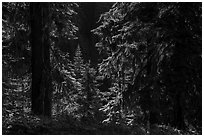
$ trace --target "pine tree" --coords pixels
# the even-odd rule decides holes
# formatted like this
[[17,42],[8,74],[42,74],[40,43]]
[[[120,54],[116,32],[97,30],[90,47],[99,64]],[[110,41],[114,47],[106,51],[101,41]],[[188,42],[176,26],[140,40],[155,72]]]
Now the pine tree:
[[83,83],[84,81],[83,76],[85,73],[85,68],[84,61],[83,59],[81,50],[79,44],[78,47],[77,47],[73,61],[74,75],[75,80],[76,78],[76,87],[78,92],[82,92],[83,88]]
[[[144,117],[144,121],[147,125],[148,129],[156,123],[161,122],[161,119],[166,119],[167,123],[180,129],[185,129],[185,117],[190,114],[189,111],[194,110],[199,113],[198,115],[193,118],[188,117],[188,121],[201,119],[201,106],[195,102],[196,106],[186,103],[191,100],[195,101],[193,94],[201,95],[201,87],[199,83],[201,83],[201,44],[201,23],[202,16],[201,7],[201,3],[190,3],[192,4],[183,3],[115,3],[110,11],[105,13],[101,16],[101,25],[93,31],[100,39],[96,45],[104,58],[100,66],[100,70],[105,76],[114,80],[112,84],[116,83],[110,90],[122,94],[123,103],[127,102],[133,107],[128,110],[133,110],[140,107]],[[120,71],[120,66],[124,66],[127,71],[129,66],[123,64],[121,56],[125,56],[125,59],[130,63],[130,82],[124,91],[121,87],[124,71]],[[116,114],[117,110],[111,110],[114,103],[119,104],[116,96],[114,101],[110,100],[108,104],[102,109]],[[191,109],[186,110],[185,106],[192,106],[192,109]],[[197,87],[193,91],[191,87]]]
[[82,57],[82,53],[80,49],[80,46],[78,46],[75,53],[73,65],[74,65],[74,72],[75,76],[74,76],[76,80],[76,85],[75,83],[77,93],[75,94],[77,95],[76,98],[78,105],[80,106],[78,111],[81,115],[82,117],[86,119],[87,118],[91,119],[94,118],[97,113],[99,106],[99,100],[98,96],[99,90],[97,87],[96,75],[96,71],[95,69],[91,67],[90,60],[88,63],[84,63],[84,61]]
[[89,62],[85,64],[85,76],[84,74],[86,82],[84,84],[86,100],[84,102],[85,104],[84,108],[86,112],[85,113],[86,116],[93,119],[93,118],[98,117],[99,110],[100,106],[100,101],[98,85],[96,78],[97,74],[96,75],[96,71],[95,69],[91,67],[90,62],[89,60]]
[[83,105],[84,107],[84,103],[85,97],[86,97],[84,93],[85,89],[84,86],[85,78],[84,76],[85,72],[85,68],[84,61],[83,59],[81,50],[79,44],[75,52],[75,55],[73,60],[74,76],[72,76],[76,79],[75,86],[75,90],[76,88],[74,95],[73,100],[75,100],[79,107],[78,110],[79,115],[80,113],[80,117],[82,113],[85,113],[82,111]]
[[53,47],[51,55],[51,61],[53,70],[52,71],[52,76],[54,88],[55,89],[53,93],[53,103],[56,109],[57,110],[53,112],[55,113],[56,112],[57,114],[65,111],[65,108],[67,108],[67,105],[72,101],[71,98],[72,93],[75,89],[74,86],[75,80],[72,76],[73,70],[73,65],[69,58],[69,54],[67,53],[62,52],[61,50],[55,47]]

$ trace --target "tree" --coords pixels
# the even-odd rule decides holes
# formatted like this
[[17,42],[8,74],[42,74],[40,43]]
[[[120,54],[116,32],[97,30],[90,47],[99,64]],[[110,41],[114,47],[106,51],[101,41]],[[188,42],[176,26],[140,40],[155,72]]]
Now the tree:
[[[163,8],[170,8],[162,14],[161,19],[158,23],[158,25],[161,25],[168,30],[165,35],[174,43],[173,54],[171,58],[170,63],[165,67],[164,71],[164,77],[168,91],[168,92],[173,99],[174,114],[174,118],[173,125],[183,130],[187,126],[183,120],[191,121],[191,118],[186,118],[189,113],[190,109],[185,106],[192,106],[186,102],[194,98],[191,94],[193,93],[201,94],[200,84],[201,82],[199,76],[201,76],[201,34],[201,3],[191,3],[192,5],[185,3],[178,3],[176,4],[170,4]],[[195,109],[196,108],[201,108],[198,102],[196,107],[194,106],[194,110],[201,115],[200,111]],[[196,87],[197,90],[192,90],[192,87]],[[169,23],[169,19],[173,20],[173,22]],[[175,26],[173,30],[170,28],[174,25]],[[197,116],[192,119],[199,119]],[[193,67],[195,65],[198,67]],[[194,79],[194,82],[191,80]]]
[[4,2],[2,6],[3,13],[2,20],[2,47],[3,57],[2,55],[3,63],[3,69],[6,69],[9,74],[9,75],[4,77],[22,78],[21,77],[26,75],[30,67],[31,51],[30,52],[29,37],[30,32],[29,29],[29,3],[8,3]]
[[[182,129],[186,128],[185,127],[184,121],[187,114],[185,102],[191,98],[189,93],[192,89],[191,86],[196,86],[198,90],[193,93],[201,91],[198,83],[200,83],[199,78],[195,78],[194,76],[201,76],[200,70],[189,66],[193,66],[191,58],[193,56],[197,58],[195,64],[199,65],[200,52],[198,52],[201,47],[201,34],[199,30],[201,30],[201,12],[200,3],[192,3],[194,11],[189,9],[190,4],[184,3],[116,3],[110,10],[101,16],[101,25],[92,32],[98,35],[100,40],[96,45],[104,58],[104,59],[100,66],[100,70],[104,75],[109,76],[113,79],[119,79],[116,82],[118,86],[113,86],[113,88],[117,89],[117,87],[126,87],[125,90],[121,90],[117,93],[122,94],[121,98],[131,106],[140,106],[145,114],[146,119],[150,122],[150,126],[156,123],[163,122],[157,120],[164,118],[167,110],[169,119],[167,123],[170,123],[176,127]],[[119,72],[125,72],[125,70],[130,73],[129,77]],[[164,103],[169,104],[169,107],[161,108]],[[192,77],[196,79],[196,84],[191,81]],[[123,65],[127,59],[128,65]],[[124,84],[120,85],[123,80],[124,78]],[[173,117],[174,121],[170,121]],[[173,108],[174,112],[170,109]],[[189,74],[193,74],[190,77]]]
[[[4,10],[3,19],[3,65],[4,71],[8,69],[8,75],[3,77],[6,79],[6,77],[10,78],[13,77],[21,79],[28,77],[31,72],[32,67],[32,74],[33,82],[32,84],[37,86],[33,86],[32,101],[33,106],[32,109],[35,114],[42,114],[45,108],[48,110],[44,113],[51,113],[50,102],[50,98],[44,98],[44,92],[41,93],[41,89],[45,91],[47,97],[51,89],[44,88],[52,86],[48,86],[52,80],[51,73],[53,69],[50,65],[50,57],[53,52],[50,53],[51,45],[53,50],[55,49],[54,46],[57,47],[57,41],[62,37],[69,38],[73,38],[76,32],[77,28],[72,22],[71,19],[75,12],[70,9],[77,4],[71,3],[15,3],[3,3],[3,12]],[[38,104],[44,104],[45,106]],[[43,106],[41,108],[37,106]]]
[[81,117],[87,119],[91,120],[94,120],[95,117],[97,117],[100,104],[100,100],[98,96],[99,94],[99,90],[97,86],[96,76],[96,71],[95,69],[91,67],[90,60],[88,63],[84,63],[83,56],[79,45],[76,50],[73,62],[74,72],[74,77],[76,80],[75,87],[76,85],[76,90],[75,94],[72,95],[77,97],[75,99],[79,105],[79,109],[78,112],[83,116]]
[[[31,13],[31,18],[32,16],[31,25],[31,33],[32,55],[32,111],[36,114],[40,115],[51,116],[51,111],[52,105],[51,107],[52,89],[52,81],[50,61],[50,50],[52,45],[52,50],[55,50],[54,46],[56,45],[56,40],[60,40],[63,37],[70,38],[71,36],[74,37],[74,33],[77,28],[69,22],[71,21],[63,23],[65,19],[69,20],[74,11],[70,10],[70,5],[72,6],[72,4],[67,4],[63,3],[58,4],[56,3],[30,3]],[[55,56],[53,51],[52,54]],[[70,31],[66,30],[69,29]],[[62,70],[57,70],[60,71]]]
[[86,95],[86,91],[87,93],[85,85],[86,81],[86,66],[85,66],[81,50],[79,44],[77,48],[77,50],[76,48],[74,59],[73,58],[74,74],[76,76],[74,76],[76,80],[76,92],[75,94],[77,95],[75,99],[76,101],[79,105],[79,110],[80,114],[84,115],[86,111],[85,106],[87,105],[85,101],[87,96]]
[[48,26],[49,18],[49,4],[47,3],[30,3],[31,17],[31,35],[32,55],[32,110],[34,114],[47,116],[50,117],[51,115],[51,96],[52,90],[50,70],[50,58],[49,47],[50,49],[49,40],[49,30]]
[[97,72],[92,66],[91,68],[90,60],[89,62],[85,64],[85,72],[84,76],[85,80],[84,87],[84,94],[86,98],[85,97],[83,109],[84,109],[84,116],[90,118],[91,122],[92,120],[96,120],[97,121],[100,116],[99,108],[101,107],[100,93],[99,92],[97,79]]
[[83,74],[85,70],[84,62],[81,50],[79,44],[77,48],[77,50],[76,48],[74,59],[73,57],[73,62],[76,78],[78,79],[78,83],[79,81],[81,84],[83,80],[79,80],[81,78],[83,77]]

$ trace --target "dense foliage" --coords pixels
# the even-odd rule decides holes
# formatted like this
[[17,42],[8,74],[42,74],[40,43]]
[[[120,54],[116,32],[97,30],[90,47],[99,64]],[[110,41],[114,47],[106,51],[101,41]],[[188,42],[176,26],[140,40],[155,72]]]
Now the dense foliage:
[[[75,41],[81,38],[80,42],[83,42],[83,36],[78,33],[81,23],[77,12],[83,13],[80,3],[30,3],[4,2],[2,5],[2,57],[2,117],[3,134],[202,134],[202,28],[202,3],[115,3],[109,11],[101,14],[99,21],[94,23],[90,20],[91,23],[99,26],[91,31],[95,35],[96,46],[99,52],[99,59],[97,67],[89,60],[84,60],[86,49],[77,43],[71,58],[65,47],[71,45],[62,45],[64,40]],[[48,108],[44,108],[46,103],[51,103],[51,113]],[[37,110],[43,106],[42,112]],[[86,34],[92,36],[90,31]],[[87,16],[83,14],[83,19]],[[36,93],[36,97],[32,96]],[[34,60],[37,60],[36,65]]]
[[[116,118],[119,120],[123,117],[127,116],[131,113],[139,116],[143,115],[151,125],[156,123],[165,124],[170,124],[183,130],[193,124],[197,130],[201,130],[201,117],[202,113],[201,89],[201,65],[202,55],[201,51],[202,47],[201,42],[201,3],[195,3],[189,4],[183,3],[116,3],[111,10],[100,17],[101,26],[92,31],[98,35],[100,40],[96,45],[100,51],[104,59],[100,65],[99,71],[106,77],[112,78],[112,86],[107,93],[110,93],[109,99],[103,109],[109,115],[106,121],[110,121]],[[191,113],[195,117],[190,117]],[[195,120],[198,125],[195,125]]]

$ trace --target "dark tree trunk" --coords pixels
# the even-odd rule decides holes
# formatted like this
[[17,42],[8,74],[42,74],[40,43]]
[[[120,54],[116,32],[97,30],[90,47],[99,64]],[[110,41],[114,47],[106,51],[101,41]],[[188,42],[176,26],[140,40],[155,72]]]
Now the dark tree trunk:
[[[185,45],[178,43],[177,43],[175,47],[174,56],[173,60],[172,61],[172,66],[174,70],[173,74],[174,76],[174,83],[171,84],[173,84],[175,88],[174,94],[173,110],[174,114],[173,125],[179,129],[184,129],[185,127],[184,117],[185,113],[184,108],[185,107],[184,102],[185,101],[184,94],[185,93],[187,89],[186,88],[186,81],[185,72],[186,70],[182,67],[184,66],[186,62],[186,58],[187,58],[184,52],[183,53],[183,49],[185,49]],[[181,37],[180,39],[182,39]]]
[[[154,100],[151,95],[153,94],[153,90],[154,90],[156,89],[151,89],[149,86],[147,95],[148,103],[147,101],[149,108],[148,107],[149,111],[149,119],[150,127],[154,124],[158,123],[158,119],[156,115],[157,115],[155,111],[155,109],[156,105]],[[152,84],[154,84],[153,80],[152,79],[152,74],[151,76],[152,71],[155,71],[151,69],[153,68],[152,67],[153,63],[152,65],[152,60],[150,56],[151,56],[151,53],[152,51],[148,49],[149,50],[148,53],[147,69],[147,76],[148,76],[150,80],[149,82],[152,83],[150,84],[152,87]],[[153,85],[153,87],[154,86],[156,85]]]
[[[155,99],[156,100],[155,96],[153,96],[155,88],[155,82],[154,82],[152,73],[154,73],[153,63],[152,60],[151,56],[153,51],[148,48],[147,60],[146,71],[147,76],[147,80],[146,80],[148,84],[145,90],[144,96],[144,100],[146,100],[143,105],[146,111],[145,110],[145,115],[147,118],[146,117],[147,122],[147,126],[149,134],[152,134],[153,129],[151,128],[155,125],[154,124],[158,123],[158,119],[156,111],[155,111],[157,106],[156,105]],[[154,89],[150,88],[153,86],[154,86]],[[150,47],[149,45],[148,47]]]
[[50,58],[50,50],[49,33],[49,26],[50,21],[49,16],[49,3],[43,3],[43,14],[44,30],[44,35],[43,39],[44,43],[43,42],[44,46],[44,70],[45,82],[46,80],[44,87],[45,87],[45,91],[44,106],[44,115],[47,116],[51,116],[52,104],[51,99],[52,101],[52,82],[51,75]]
[[182,106],[183,108],[181,101],[182,103],[182,94],[181,92],[177,92],[175,97],[174,108],[174,123],[173,123],[175,127],[177,127],[179,129],[184,129],[185,127],[184,118],[184,114],[183,110]]
[[48,11],[47,13],[48,8],[46,3],[31,3],[30,7],[31,17],[31,35],[32,55],[32,98],[31,96],[32,104],[32,112],[37,115],[51,116],[51,90],[52,92],[51,85],[50,68],[50,64],[49,55],[50,57],[49,48],[48,31],[48,27],[44,25],[47,23]]
[[30,7],[31,17],[31,36],[32,54],[32,99],[32,112],[35,114],[39,115],[43,113],[43,102],[42,97],[39,96],[43,95],[41,93],[41,84],[43,63],[42,56],[42,46],[43,48],[42,37],[43,34],[42,29],[42,20],[41,22],[42,17],[41,12],[42,14],[42,7],[40,3],[31,3]]

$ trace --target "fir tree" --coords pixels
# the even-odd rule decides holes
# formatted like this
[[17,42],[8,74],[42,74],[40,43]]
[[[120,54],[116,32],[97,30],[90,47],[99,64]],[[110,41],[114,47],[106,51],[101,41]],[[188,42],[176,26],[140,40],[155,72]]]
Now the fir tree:
[[99,111],[98,111],[100,107],[100,102],[99,93],[98,84],[96,78],[97,76],[96,71],[95,69],[91,67],[90,62],[89,60],[89,62],[85,64],[85,80],[86,82],[84,84],[86,99],[84,103],[85,104],[84,109],[86,110],[85,115],[90,118],[98,117],[97,116]]
[[84,77],[83,75],[85,74],[85,68],[84,61],[82,55],[82,53],[79,45],[76,50],[75,55],[73,60],[74,76],[75,80],[76,78],[76,82],[75,84],[77,92],[81,94],[82,90],[84,89],[83,84],[84,80],[83,76]]
[[79,107],[78,110],[80,115],[81,114],[84,112],[80,112],[82,109],[84,105],[84,101],[86,96],[85,96],[84,92],[85,90],[84,86],[85,78],[84,76],[85,72],[85,68],[84,61],[83,59],[81,50],[79,44],[75,52],[75,55],[73,60],[74,76],[72,76],[76,79],[75,86],[76,92],[74,96],[74,100],[75,100]]
[[94,118],[94,116],[98,114],[94,113],[97,112],[99,107],[99,100],[98,96],[99,90],[97,87],[96,75],[96,71],[95,69],[91,67],[90,60],[88,63],[84,63],[84,61],[82,57],[82,53],[80,49],[80,46],[78,46],[75,53],[73,65],[74,65],[74,71],[76,82],[76,92],[77,90],[76,97],[77,102],[80,107],[79,108],[79,113],[85,118]]

